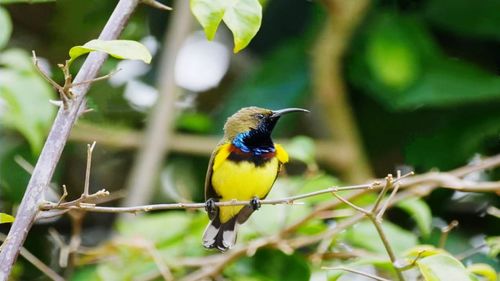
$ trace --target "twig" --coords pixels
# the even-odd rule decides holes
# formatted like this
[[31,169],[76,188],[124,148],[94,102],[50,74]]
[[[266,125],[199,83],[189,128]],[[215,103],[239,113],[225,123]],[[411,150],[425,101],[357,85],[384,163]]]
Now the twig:
[[439,241],[438,247],[444,249],[449,233],[451,230],[458,226],[459,222],[457,220],[453,220],[448,226],[442,228],[441,231],[441,235]]
[[345,271],[360,275],[376,280],[381,281],[389,281],[391,280],[387,279],[374,275],[360,271],[342,266],[338,266],[336,267],[322,267],[322,269],[331,270],[336,270]]
[[[58,274],[48,266],[30,252],[24,247],[21,247],[20,252],[21,256],[22,256],[34,266],[38,269],[53,281],[64,281],[65,279]],[[4,242],[7,238],[5,234],[0,233],[0,241]]]
[[421,258],[426,251],[427,250],[420,250],[414,258],[408,263],[399,267],[400,270],[404,271],[410,269],[414,266],[415,266],[416,262]]
[[414,172],[410,172],[402,176],[401,177],[401,172],[399,169],[397,172],[397,178],[394,184],[394,187],[391,193],[380,210],[376,215],[376,219],[381,222],[382,218],[386,211],[391,201],[399,190],[401,179],[410,176],[414,175]]
[[384,187],[377,197],[376,201],[375,202],[371,211],[373,213],[377,213],[379,205],[382,201],[388,190],[392,188],[393,184],[393,178],[392,174],[388,174],[386,178],[386,183],[384,186]]
[[[156,204],[138,206],[128,207],[107,207],[91,205],[81,205],[82,201],[81,197],[76,200],[59,204],[48,202],[40,204],[40,210],[44,211],[58,209],[79,209],[91,212],[120,213],[129,213],[146,212],[159,210],[180,209],[190,209],[205,208],[205,203],[178,203]],[[357,185],[341,187],[332,187],[317,191],[279,199],[260,200],[261,205],[273,205],[284,204],[289,205],[298,204],[294,201],[324,194],[340,192],[340,191],[353,190],[374,189],[379,184],[376,182],[369,184]],[[241,201],[233,200],[231,201],[215,202],[215,206],[237,206],[250,205],[250,201]],[[88,195],[87,199],[96,197],[100,197],[108,195],[107,191],[102,190],[92,194]]]
[[[24,196],[19,207],[16,219],[11,227],[8,237],[0,253],[0,281],[7,280],[22,245],[34,221],[45,190],[48,186],[68,137],[71,130],[84,103],[84,98],[90,86],[89,84],[84,84],[73,88],[74,100],[67,110],[60,108],[57,115],[38,160],[25,192]],[[126,23],[138,4],[139,0],[120,0],[100,35],[98,39],[105,40],[109,40],[116,39],[123,29]],[[104,52],[91,52],[86,59],[74,81],[76,83],[89,80],[95,77],[107,56]]]
[[157,1],[153,0],[142,0],[142,4],[143,3],[157,9],[170,11],[172,8],[161,3]]
[[405,279],[400,269],[396,265],[397,259],[393,249],[385,234],[380,221],[376,219],[378,218],[376,213],[379,205],[388,189],[392,187],[394,181],[390,173],[386,178],[386,184],[378,196],[370,212],[364,209],[345,199],[336,193],[332,193],[335,197],[347,205],[368,217],[375,227],[377,232],[392,263],[398,276],[398,280],[404,281]]
[[83,197],[85,197],[85,198],[89,196],[89,188],[90,176],[91,168],[92,156],[93,150],[96,144],[95,140],[91,145],[87,145],[87,160],[85,177],[84,188]]
[[66,185],[63,184],[62,186],[63,188],[63,193],[58,202],[57,203],[57,204],[59,207],[68,195],[67,189]]
[[333,197],[334,196],[341,201],[347,205],[361,213],[366,215],[370,215],[371,213],[371,212],[364,209],[354,204],[346,199],[345,199],[339,195],[335,193],[332,193]]

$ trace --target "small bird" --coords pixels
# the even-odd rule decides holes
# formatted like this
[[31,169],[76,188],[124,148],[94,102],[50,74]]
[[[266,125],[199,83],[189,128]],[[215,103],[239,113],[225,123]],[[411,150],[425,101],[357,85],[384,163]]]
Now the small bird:
[[[274,144],[271,138],[271,134],[277,122],[283,114],[294,112],[309,112],[308,110],[297,108],[289,108],[278,110],[272,110],[256,107],[247,107],[240,110],[226,120],[224,128],[224,136],[212,154],[206,175],[205,188],[206,210],[211,221],[204,232],[203,239],[203,246],[207,248],[215,248],[221,251],[225,251],[235,245],[237,233],[237,226],[244,223],[254,211],[260,208],[260,200],[265,198],[271,189],[283,164],[288,162],[288,153],[278,144]],[[250,201],[249,206],[225,206],[217,207],[214,202],[231,200]]]

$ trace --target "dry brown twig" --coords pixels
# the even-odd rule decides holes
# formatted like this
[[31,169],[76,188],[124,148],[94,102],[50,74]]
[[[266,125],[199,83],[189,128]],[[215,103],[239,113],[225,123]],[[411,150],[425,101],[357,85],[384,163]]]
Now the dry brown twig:
[[[59,64],[57,65],[63,73],[64,77],[64,84],[61,86],[50,77],[40,68],[38,59],[34,50],[32,52],[32,58],[35,68],[40,75],[56,89],[59,94],[64,109],[67,110],[68,106],[68,102],[75,97],[72,91],[72,87],[80,86],[86,84],[90,84],[99,81],[107,79],[119,71],[119,69],[103,76],[75,83],[73,82],[73,78],[70,71],[71,60],[66,60],[64,64]],[[59,102],[53,100],[54,105],[59,105]]]

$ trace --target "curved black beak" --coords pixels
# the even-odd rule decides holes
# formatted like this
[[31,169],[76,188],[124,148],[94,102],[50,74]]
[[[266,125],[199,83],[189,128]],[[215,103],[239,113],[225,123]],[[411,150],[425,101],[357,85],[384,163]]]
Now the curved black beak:
[[274,110],[272,111],[272,115],[269,117],[273,118],[277,118],[284,114],[294,112],[300,112],[309,113],[309,111],[305,109],[299,108],[284,108],[286,109]]

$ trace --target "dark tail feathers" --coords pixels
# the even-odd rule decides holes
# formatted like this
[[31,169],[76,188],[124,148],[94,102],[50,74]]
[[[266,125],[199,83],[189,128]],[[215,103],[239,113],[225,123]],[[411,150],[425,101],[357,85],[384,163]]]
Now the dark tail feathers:
[[221,251],[225,251],[231,248],[235,244],[237,235],[236,229],[238,224],[236,223],[237,216],[224,223],[220,222],[219,216],[216,216],[210,223],[205,230],[203,237],[203,246],[210,249],[212,248],[216,248]]

